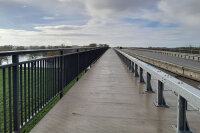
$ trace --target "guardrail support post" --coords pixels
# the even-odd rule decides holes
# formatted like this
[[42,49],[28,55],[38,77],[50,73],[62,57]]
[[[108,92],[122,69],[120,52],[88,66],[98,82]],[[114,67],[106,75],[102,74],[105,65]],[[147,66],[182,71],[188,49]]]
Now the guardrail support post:
[[139,77],[138,70],[138,66],[135,62],[135,77]]
[[60,94],[60,98],[64,97],[63,96],[63,87],[64,73],[64,63],[63,50],[61,50],[60,53],[61,57],[60,58],[60,91],[61,89]]
[[132,73],[134,73],[135,72],[134,67],[134,62],[132,62]]
[[158,81],[158,88],[157,101],[155,104],[157,107],[168,107],[165,101],[163,93],[164,88],[164,84],[159,80]]
[[140,67],[140,76],[139,74],[140,78],[140,83],[144,83],[143,73],[143,69]]
[[79,79],[79,49],[77,49],[77,59],[78,57],[77,61],[78,59],[77,66],[77,80],[76,78],[77,82]]
[[19,56],[17,55],[13,55],[12,58],[12,63],[16,65],[13,66],[13,113],[14,129],[14,133],[19,133],[19,128],[20,130],[19,123],[19,69],[18,71]]
[[178,112],[177,123],[177,127],[173,126],[173,127],[176,131],[178,133],[192,133],[190,130],[189,123],[188,125],[186,114],[187,103],[186,99],[179,95],[178,96],[178,110],[177,108]]
[[131,66],[132,64],[131,60],[127,60],[129,61],[129,70],[131,70]]
[[146,92],[153,92],[151,84],[151,74],[147,72],[147,82],[146,86],[147,88],[146,87]]

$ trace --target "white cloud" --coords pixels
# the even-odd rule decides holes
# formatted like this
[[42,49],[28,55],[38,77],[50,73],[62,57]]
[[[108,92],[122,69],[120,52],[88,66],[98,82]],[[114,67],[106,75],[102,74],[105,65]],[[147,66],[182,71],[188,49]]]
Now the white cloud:
[[81,29],[85,26],[81,26],[69,25],[58,25],[56,26],[49,26],[35,27],[36,30],[47,31],[47,32],[52,31],[64,31],[79,30]]
[[197,29],[200,25],[200,1],[198,0],[161,0],[158,5],[158,8],[170,19],[186,26],[197,27]]
[[[70,25],[66,24],[69,20],[62,22],[62,24],[52,23],[38,24],[34,27],[35,31],[8,29],[0,29],[1,38],[0,39],[0,45],[5,43],[10,44],[25,45],[29,44],[42,45],[47,45],[51,44],[58,45],[62,43],[78,44],[81,45],[93,42],[100,43],[107,43],[113,46],[121,45],[132,46],[136,46],[141,45],[146,46],[150,45],[167,46],[176,46],[173,44],[185,45],[189,43],[199,43],[200,39],[198,35],[200,34],[200,0],[43,0],[45,1],[37,0],[7,0],[7,1],[20,3],[28,8],[29,6],[37,8],[46,13],[42,19],[46,20],[45,22],[56,20],[58,16],[59,18],[70,16],[82,22],[85,17],[88,17],[88,22],[86,23]],[[179,25],[171,28],[163,27],[147,27],[143,26],[139,23],[128,23],[120,20],[125,19],[123,18],[140,19],[161,23],[164,25],[170,23]]]
[[45,20],[54,20],[56,18],[54,17],[50,17],[46,16],[42,18]]
[[133,13],[138,11],[139,10],[144,10],[142,9],[153,7],[157,1],[158,0],[85,0],[85,4],[90,15],[94,17],[103,19],[107,19],[111,17],[126,16],[131,12]]

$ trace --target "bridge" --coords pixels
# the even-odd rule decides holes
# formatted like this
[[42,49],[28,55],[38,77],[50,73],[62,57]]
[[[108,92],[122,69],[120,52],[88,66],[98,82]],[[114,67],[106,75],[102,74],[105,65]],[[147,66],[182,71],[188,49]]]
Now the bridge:
[[[14,108],[13,114],[18,116],[14,116],[13,121],[14,127],[10,126],[11,130],[4,124],[4,132],[10,131],[18,132],[42,110],[55,98],[59,96],[61,97],[59,101],[44,117],[31,131],[31,133],[45,132],[52,133],[58,132],[75,133],[132,133],[192,133],[200,133],[199,127],[200,121],[199,109],[200,107],[200,91],[193,87],[138,59],[119,49],[95,48],[69,54],[64,54],[62,49],[54,51],[60,51],[61,55],[27,62],[17,63],[14,66],[19,66],[19,75],[16,69],[13,69],[15,75],[19,76],[23,74],[31,84],[28,88],[27,93],[20,90],[20,87],[14,86],[27,97],[25,101],[25,110],[23,105],[24,101],[19,99],[22,96],[20,92],[19,97],[14,94],[13,98],[19,101],[18,105]],[[70,84],[74,79],[79,81],[63,96],[64,87]],[[3,85],[6,85],[5,81],[6,69],[8,69],[8,76],[11,71],[9,71],[10,66],[3,66]],[[86,72],[82,78],[78,78],[82,72]],[[32,84],[35,82],[40,85],[33,86],[33,93],[32,90]],[[4,96],[3,107],[6,107],[6,101]],[[10,112],[7,114],[12,114],[12,108],[8,108]],[[35,79],[39,75],[40,82]],[[3,86],[4,94],[7,87]],[[48,62],[53,62],[53,65],[48,65]],[[21,81],[25,81],[20,79],[19,83],[21,86]],[[38,98],[34,100],[32,104],[32,98]],[[4,122],[7,120],[4,114]],[[27,89],[23,85],[22,89]],[[5,53],[9,55],[14,53]],[[39,70],[40,73],[34,73]],[[13,99],[9,98],[9,102]],[[15,108],[20,111],[18,113]],[[23,113],[27,113],[24,117]],[[18,83],[14,82],[15,86]],[[51,78],[52,76],[57,78]],[[21,115],[22,119],[19,118]],[[5,108],[3,108],[5,113]]]
[[[154,103],[156,101],[156,93],[151,93],[145,92],[146,88],[146,84],[141,84],[138,79],[123,63],[114,51],[110,49],[103,55],[79,81],[59,102],[37,125],[31,132],[33,133],[42,132],[58,132],[81,133],[114,133],[118,132],[129,133],[171,133],[175,132],[172,126],[177,124],[177,96],[170,91],[165,91],[164,93],[168,108],[155,106]],[[198,133],[199,129],[200,117],[198,111],[188,111],[188,122],[193,132]],[[157,85],[156,80],[153,80],[152,84],[153,90],[156,90]]]

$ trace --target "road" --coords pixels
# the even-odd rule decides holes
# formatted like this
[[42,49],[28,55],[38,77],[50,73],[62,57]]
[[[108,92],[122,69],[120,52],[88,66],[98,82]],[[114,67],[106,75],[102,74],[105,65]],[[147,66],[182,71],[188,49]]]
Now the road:
[[[122,49],[124,50],[128,52],[129,52],[140,55],[151,58],[158,60],[164,61],[170,63],[181,66],[192,69],[199,70],[200,70],[200,62],[198,61],[187,59],[171,56],[163,55],[164,54],[149,52],[145,51],[141,51],[126,49]],[[169,74],[186,83],[196,88],[200,89],[200,82],[187,78],[180,76],[168,71],[161,69],[163,71]]]
[[124,49],[125,51],[132,52],[132,53],[140,55],[151,58],[158,60],[164,61],[170,63],[177,65],[182,66],[186,68],[197,70],[200,70],[200,62],[195,60],[191,60],[177,57],[164,55],[159,53],[155,53],[146,51],[140,51],[134,50]]

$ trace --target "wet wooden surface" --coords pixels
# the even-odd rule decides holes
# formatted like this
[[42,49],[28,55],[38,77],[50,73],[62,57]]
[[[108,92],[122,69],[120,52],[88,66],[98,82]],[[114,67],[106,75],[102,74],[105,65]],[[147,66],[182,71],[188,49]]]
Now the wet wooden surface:
[[[31,133],[175,133],[171,125],[176,124],[177,110],[176,111],[177,97],[172,93],[168,91],[164,92],[164,94],[170,108],[159,108],[153,105],[156,99],[156,93],[146,93],[144,92],[146,85],[144,84],[140,84],[138,78],[135,78],[133,75],[122,62],[113,50],[109,49],[91,68],[70,90],[53,108],[33,129]],[[188,117],[192,128],[195,133],[198,133],[200,129],[200,114],[195,111],[188,112]],[[153,89],[156,91],[157,80],[152,79]]]

